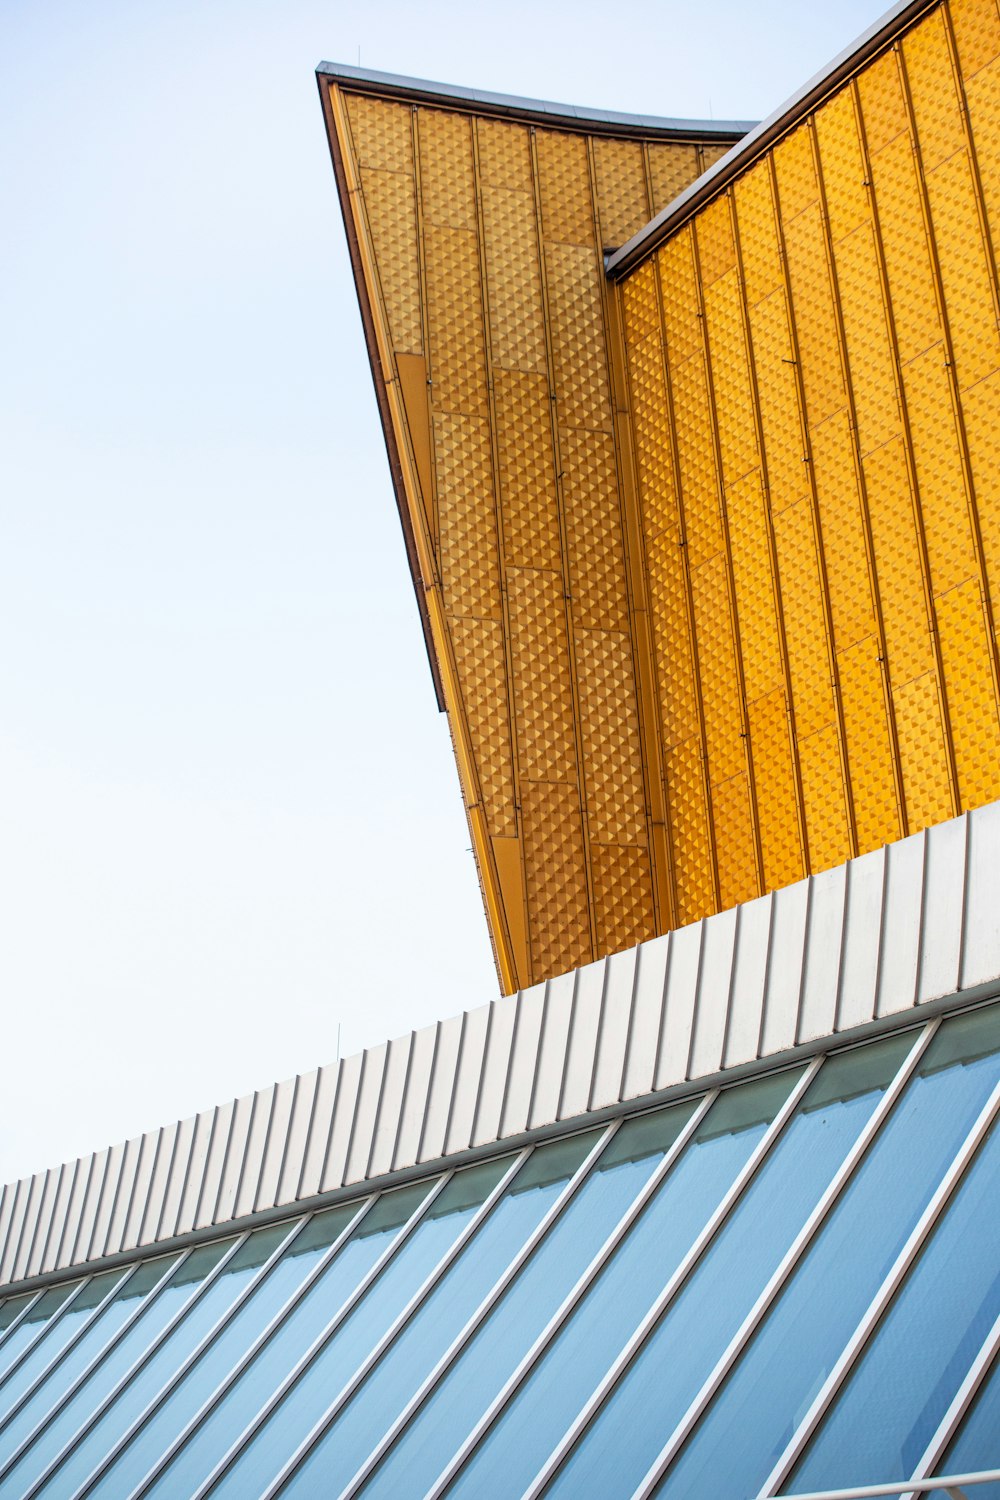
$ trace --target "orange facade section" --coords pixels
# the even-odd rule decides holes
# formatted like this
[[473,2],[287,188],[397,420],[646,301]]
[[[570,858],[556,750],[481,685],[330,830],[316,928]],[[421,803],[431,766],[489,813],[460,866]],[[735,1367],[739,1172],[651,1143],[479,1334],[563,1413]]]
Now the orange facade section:
[[727,147],[727,141],[665,141],[586,133],[391,97],[330,82],[329,111],[375,343],[376,377],[383,382],[434,653],[450,720],[502,985],[510,991],[631,945],[671,923],[661,779],[647,774],[653,720],[644,721],[642,673],[651,681],[650,659],[639,660],[633,591],[635,507],[626,508],[619,395],[616,403],[608,316],[614,299],[604,274],[604,252],[630,237]]
[[992,0],[955,0],[935,8],[675,232],[620,288],[655,656],[658,735],[664,752],[672,866],[679,920],[687,921],[832,865],[1000,796],[996,603],[1000,589],[1000,482],[996,437],[1000,386],[997,261],[1000,226],[1000,19]]
[[528,118],[337,76],[320,81],[408,545],[442,697],[448,711],[502,986],[511,991],[764,893],[1000,796],[1000,728],[995,604],[1000,594],[1000,474],[996,439],[1000,367],[1000,17],[994,0],[951,0],[933,7],[757,153],[616,282],[606,277],[604,255],[634,235],[727,148],[726,140],[681,139]]

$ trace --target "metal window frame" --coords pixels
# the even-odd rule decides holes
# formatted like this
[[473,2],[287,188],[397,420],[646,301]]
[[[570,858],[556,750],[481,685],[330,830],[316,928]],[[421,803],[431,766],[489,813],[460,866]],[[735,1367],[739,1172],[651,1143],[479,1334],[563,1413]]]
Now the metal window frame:
[[[127,1285],[140,1266],[162,1258],[166,1262],[160,1275],[122,1324],[107,1338],[79,1373],[64,1390],[60,1392],[26,1436],[0,1465],[0,1482],[2,1482],[48,1425],[74,1396],[120,1339],[126,1336],[131,1328],[157,1298],[193,1253],[189,1250],[178,1254],[150,1257],[146,1262],[138,1261],[121,1285]],[[1,1430],[31,1398],[33,1391],[28,1391],[22,1401],[5,1415],[0,1426]],[[47,1373],[51,1372],[60,1362],[51,1362]],[[36,1382],[33,1390],[37,1391],[40,1382]]]
[[1000,1468],[961,1474],[905,1480],[898,1484],[889,1483],[776,1497],[776,1500],[868,1500],[868,1497],[901,1496],[906,1492],[924,1494],[943,1489],[954,1500],[967,1500],[963,1493],[963,1488],[1000,1480]]
[[[11,1376],[20,1366],[28,1356],[42,1341],[48,1337],[65,1312],[73,1305],[97,1273],[91,1272],[84,1275],[75,1287],[47,1320],[45,1324],[7,1368],[0,1372],[0,1400],[3,1400],[3,1387]],[[50,1286],[43,1289],[39,1296],[55,1288]]]
[[266,1493],[277,1492],[305,1453],[322,1434],[348,1402],[399,1334],[424,1304],[498,1202],[515,1182],[528,1159],[537,1148],[529,1145],[519,1152],[460,1234],[446,1250],[423,1282],[372,1349],[342,1387],[323,1416],[288,1460]]
[[878,1103],[823,1193],[739,1327],[657,1456],[634,1495],[633,1500],[647,1500],[728,1376],[766,1316],[806,1256],[818,1233],[859,1169],[900,1097],[910,1082],[940,1025],[939,1017],[920,1028],[912,1045]]
[[[92,1284],[97,1277],[110,1274],[113,1278],[107,1292],[97,1301],[84,1318],[80,1326],[60,1349],[41,1369],[0,1417],[0,1432],[44,1383],[65,1357],[69,1355],[84,1337],[122,1287],[131,1281],[142,1262],[138,1260],[123,1268],[123,1273],[115,1276],[113,1271],[98,1272],[87,1278],[87,1285]],[[35,1339],[5,1374],[4,1383],[22,1366],[27,1355],[41,1343]],[[83,1287],[62,1305],[52,1320],[51,1327],[60,1322],[67,1307],[76,1303],[82,1293]],[[47,1337],[50,1329],[42,1337]]]
[[958,1149],[951,1163],[861,1319],[758,1494],[758,1500],[766,1500],[775,1496],[803,1454],[848,1378],[858,1360],[952,1200],[990,1131],[1000,1111],[1000,1085],[998,1081]]
[[[998,1316],[958,1390],[914,1470],[913,1480],[923,1480],[944,1456],[954,1439],[959,1436],[964,1419],[986,1380],[992,1372],[1000,1352],[1000,1316]],[[914,1485],[908,1482],[903,1500],[910,1500],[915,1492]]]
[[597,1387],[525,1491],[522,1500],[536,1500],[541,1495],[599,1412],[654,1328],[691,1276],[762,1166],[820,1070],[828,1054],[820,1052],[804,1066],[799,1078],[764,1134],[675,1270],[599,1383]]
[[[33,1294],[27,1293],[25,1305],[6,1328],[0,1331],[0,1355],[2,1355],[2,1346],[15,1329],[17,1329],[44,1294],[48,1287],[39,1287]],[[25,1294],[14,1293],[11,1298],[4,1298],[4,1301],[12,1300],[19,1295]]]
[[479,1445],[506,1406],[529,1377],[559,1332],[600,1274],[688,1145],[721,1092],[717,1087],[707,1092],[697,1104],[672,1145],[664,1155],[561,1304],[429,1491],[424,1500],[438,1500]]
[[[314,1215],[308,1214],[293,1224],[289,1232],[243,1289],[223,1311],[209,1330],[205,1333],[179,1367],[159,1388],[74,1493],[73,1500],[77,1500],[98,1482],[185,1376],[193,1364],[233,1317],[311,1220]],[[97,1413],[91,1415],[57,1457],[60,1464],[112,1406],[125,1387],[174,1332],[193,1304],[189,1302],[182,1307],[114,1388]],[[210,1273],[198,1295],[198,1301],[222,1272],[228,1261],[227,1257]],[[336,1246],[357,1220],[357,1213],[330,1249]],[[241,1237],[232,1254],[256,1231],[250,1230]],[[361,1206],[364,1211],[373,1199],[368,1199]],[[47,1481],[45,1475],[38,1485]]]
[[[137,1500],[156,1483],[191,1436],[211,1414],[258,1354],[293,1313],[322,1275],[356,1227],[384,1194],[376,1193],[368,1200],[302,1283],[272,1318],[225,1378],[221,1381],[194,1415],[130,1493],[128,1500]],[[401,1246],[407,1242],[415,1229],[456,1173],[454,1168],[430,1181],[424,1195],[381,1253],[350,1292],[253,1420],[254,1430],[278,1401],[315,1349],[341,1326]],[[205,1494],[234,1457],[231,1446],[195,1493]]]
[[[358,1492],[417,1414],[528,1260],[567,1207],[571,1203],[623,1123],[620,1117],[611,1122],[601,1133],[598,1140],[507,1267],[411,1397],[409,1401],[341,1492],[339,1500],[347,1500]],[[260,1499],[268,1500],[279,1491],[277,1479]],[[286,1476],[281,1475],[279,1483],[284,1484]]]

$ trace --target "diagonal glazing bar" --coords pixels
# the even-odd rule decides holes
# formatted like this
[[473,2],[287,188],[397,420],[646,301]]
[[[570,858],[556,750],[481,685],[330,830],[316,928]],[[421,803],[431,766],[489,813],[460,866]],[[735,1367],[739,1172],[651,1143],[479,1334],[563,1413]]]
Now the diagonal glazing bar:
[[719,1094],[717,1088],[705,1095],[677,1138],[548,1323],[499,1392],[427,1495],[426,1500],[435,1500],[442,1495],[514,1394],[521,1386],[636,1221],[698,1129]]
[[[37,1493],[49,1478],[62,1464],[69,1452],[73,1450],[136,1377],[161,1344],[167,1339],[177,1323],[225,1270],[249,1236],[245,1235],[236,1238],[191,1295],[156,1334],[152,1335],[137,1357],[131,1361],[121,1377],[112,1383],[93,1409],[55,1450],[25,1495]],[[176,1286],[179,1277],[187,1271],[197,1250],[192,1249],[180,1257],[167,1277],[156,1286],[153,1296],[144,1300],[133,1319],[119,1331],[115,1346],[125,1340],[133,1325],[170,1286]],[[108,1352],[105,1348],[67,1392],[58,1408],[53,1408],[46,1419],[50,1447],[52,1424],[83,1387]],[[18,1462],[34,1441],[34,1434],[11,1459],[11,1469]]]
[[99,1272],[90,1277],[77,1295],[67,1301],[53,1320],[53,1325],[42,1338],[27,1350],[23,1358],[8,1372],[0,1393],[0,1405],[6,1418],[16,1415],[23,1405],[58,1366],[61,1361],[71,1357],[74,1350],[114,1297],[118,1288],[135,1274],[136,1264],[128,1267]]
[[6,1326],[0,1332],[0,1346],[19,1329],[32,1310],[36,1307],[41,1298],[45,1295],[46,1288],[39,1288],[33,1295],[26,1295],[24,1304]]
[[758,1500],[774,1496],[797,1462],[841,1388],[859,1356],[949,1203],[995,1121],[1000,1107],[1000,1085],[998,1081],[961,1145],[950,1167],[924,1210],[847,1344],[759,1493]]
[[954,1500],[964,1500],[963,1489],[1000,1480],[1000,1468],[969,1473],[941,1476],[918,1480],[909,1479],[898,1483],[879,1484],[834,1490],[820,1491],[777,1497],[776,1500],[873,1500],[877,1497],[902,1495],[906,1493],[925,1494],[942,1489]]
[[[37,1420],[0,1464],[0,1482],[4,1479],[23,1454],[50,1424],[122,1338],[126,1337],[132,1327],[186,1262],[191,1252],[187,1251],[179,1255],[170,1255],[158,1258],[160,1275],[146,1291],[137,1296],[136,1305],[119,1326],[113,1329],[79,1371],[63,1388],[53,1392],[50,1404],[42,1410]],[[131,1285],[150,1263],[142,1260],[133,1269],[133,1273],[114,1289],[119,1298],[135,1290]],[[30,1397],[26,1397],[18,1409],[22,1412]],[[35,1391],[43,1384],[41,1380],[35,1384]],[[4,1435],[9,1424],[5,1419]]]
[[824,1062],[822,1054],[813,1059],[804,1070],[765,1133],[698,1236],[586,1403],[525,1492],[522,1500],[533,1500],[540,1496],[629,1366],[647,1337],[688,1280],[781,1135]]
[[[284,1305],[191,1418],[130,1493],[130,1500],[149,1492],[190,1438],[213,1412],[260,1351],[271,1343],[305,1300],[308,1294],[320,1281],[323,1273],[335,1261],[336,1249],[332,1247],[307,1280]],[[343,1323],[393,1257],[406,1243],[454,1174],[446,1171],[430,1184],[401,1225],[390,1236],[388,1242],[338,1305],[310,1346],[318,1346]],[[355,1226],[365,1215],[361,1214],[352,1221],[351,1231],[339,1235],[335,1246],[347,1245]],[[364,1206],[366,1211],[387,1195],[381,1194]]]
[[[41,1314],[48,1314],[38,1319],[39,1325],[35,1334],[30,1333],[25,1319],[19,1320],[16,1333],[26,1335],[22,1338],[10,1337],[0,1355],[0,1401],[4,1400],[4,1388],[9,1380],[29,1356],[50,1336],[64,1314],[68,1312],[84,1293],[93,1279],[92,1275],[86,1275],[74,1285],[49,1287],[32,1306]],[[47,1311],[46,1304],[53,1304],[51,1311]]]
[[[125,1269],[124,1273],[104,1273],[109,1278],[106,1292],[95,1301],[78,1327],[67,1342],[24,1384],[15,1397],[6,1404],[0,1417],[0,1435],[50,1376],[81,1342],[115,1296],[134,1276],[138,1268],[137,1263]],[[90,1282],[92,1287],[101,1281],[99,1277]]]
[[[942,1460],[965,1415],[979,1391],[987,1374],[991,1371],[1000,1352],[1000,1317],[997,1317],[990,1331],[913,1473],[913,1480],[924,1481]],[[912,1483],[907,1483],[904,1500],[919,1492]]]
[[303,1457],[347,1403],[399,1334],[410,1322],[514,1181],[534,1148],[528,1147],[514,1158],[508,1171],[497,1183],[462,1232],[448,1249],[417,1291],[334,1398],[328,1410],[288,1461],[264,1494],[276,1494]]
[[921,1030],[894,1078],[823,1194],[760,1295],[654,1462],[634,1495],[633,1500],[644,1500],[653,1493],[661,1477],[713,1398],[771,1306],[792,1274],[854,1174],[909,1081],[940,1023],[936,1019]]
[[420,1409],[463,1349],[575,1196],[622,1123],[617,1119],[609,1125],[493,1287],[476,1309],[458,1335],[342,1492],[341,1500],[346,1500],[357,1492]]
[[[297,1222],[234,1301],[226,1307],[177,1367],[172,1369],[120,1435],[101,1457],[100,1462],[86,1473],[83,1482],[73,1493],[75,1500],[98,1485],[137,1436],[161,1410],[204,1352],[212,1346],[303,1232],[311,1221],[311,1216]],[[186,1306],[132,1370],[105,1404],[100,1414],[86,1423],[85,1427],[67,1446],[67,1454],[75,1451],[82,1438],[97,1426],[100,1416],[112,1409],[116,1398],[129,1388],[133,1380],[160,1349],[164,1349],[190,1309]],[[375,1197],[369,1197],[360,1204],[358,1210],[345,1226],[316,1270],[316,1275],[371,1207]],[[206,1285],[202,1298],[210,1289]]]

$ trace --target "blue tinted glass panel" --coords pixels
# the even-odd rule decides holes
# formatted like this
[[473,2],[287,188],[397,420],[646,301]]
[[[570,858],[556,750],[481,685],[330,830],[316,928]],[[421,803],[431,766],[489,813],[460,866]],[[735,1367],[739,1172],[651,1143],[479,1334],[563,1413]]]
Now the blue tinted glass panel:
[[[132,1316],[150,1292],[176,1266],[177,1256],[163,1257],[140,1264],[131,1275],[119,1283],[112,1296],[95,1316],[72,1348],[41,1382],[0,1430],[0,1474],[4,1471],[11,1457],[38,1424],[42,1422],[109,1342],[113,1341],[128,1318]],[[8,1482],[0,1486],[0,1495],[21,1493]],[[47,1425],[46,1444],[51,1441]]]
[[751,1500],[774,1466],[802,1415],[839,1356],[999,1078],[1000,1062],[996,1052],[1000,1011],[995,1007],[945,1022],[914,1077],[790,1283],[656,1493],[699,1500],[709,1493],[726,1493],[736,1500]]
[[1000,1198],[1000,1132],[995,1130],[978,1155],[924,1251],[864,1353],[847,1386],[820,1429],[788,1488],[806,1490],[878,1483],[911,1475],[973,1362],[1000,1310],[1000,1269],[997,1258],[997,1204]]
[[[796,1072],[774,1075],[723,1093],[580,1307],[592,1336],[582,1344],[583,1370],[575,1368],[566,1375],[588,1394],[664,1285],[750,1155],[800,1075]],[[438,1476],[489,1405],[588,1260],[589,1255],[573,1262],[573,1273],[563,1281],[558,1272],[559,1255],[575,1256],[570,1235],[564,1235],[544,1263],[545,1275],[522,1273],[364,1488],[365,1496],[394,1497],[404,1493],[423,1494]],[[538,1421],[548,1431],[550,1412],[536,1405]],[[503,1493],[521,1493],[507,1477]],[[471,1493],[489,1493],[474,1482]],[[552,1276],[556,1293],[545,1283]]]
[[[934,1466],[933,1474],[942,1476],[975,1472],[1000,1468],[1000,1359],[994,1365],[944,1458]],[[1000,1500],[1000,1481],[968,1487],[968,1493],[977,1500]],[[935,1491],[931,1500],[950,1500],[943,1491]]]
[[[725,1350],[869,1118],[915,1038],[910,1033],[839,1055],[824,1064],[801,1104],[717,1238],[575,1450],[550,1492],[562,1496],[634,1490]],[[529,1446],[530,1403],[564,1407],[553,1387],[565,1388],[565,1370],[579,1362],[590,1336],[586,1330],[569,1327],[558,1359],[544,1373],[546,1383],[524,1393],[516,1414],[512,1411],[502,1449],[492,1458],[489,1474],[500,1476],[519,1450]],[[477,1474],[489,1489],[483,1465],[472,1468],[465,1493],[472,1494]],[[544,1453],[524,1483],[542,1466]]]
[[33,1291],[6,1299],[0,1306],[0,1337],[22,1313],[36,1294]]
[[36,1341],[46,1334],[52,1321],[69,1299],[78,1292],[82,1282],[76,1281],[71,1283],[53,1287],[46,1291],[23,1320],[17,1326],[12,1328],[0,1347],[0,1379],[4,1376]]
[[[205,1283],[220,1257],[213,1245],[194,1252],[156,1300],[156,1329],[151,1332],[146,1356],[135,1370],[128,1360],[139,1354],[130,1341],[125,1358],[100,1369],[79,1396],[91,1408],[81,1422],[85,1429],[71,1451],[49,1477],[43,1494],[67,1495],[103,1461],[111,1458],[126,1433],[165,1384],[172,1378],[198,1343],[254,1279],[262,1265],[289,1233],[289,1226],[282,1225],[256,1231],[226,1263],[217,1279]],[[129,1376],[120,1390],[111,1375]],[[227,1241],[220,1249],[228,1250],[233,1242]],[[157,1330],[164,1336],[157,1343]]]
[[58,1319],[54,1320],[44,1336],[38,1340],[15,1369],[10,1370],[0,1389],[0,1422],[8,1416],[53,1360],[57,1360],[73,1339],[79,1336],[102,1302],[114,1289],[125,1273],[120,1268],[93,1277],[74,1300],[66,1305]]
[[[309,1495],[314,1485],[325,1485],[336,1494],[355,1473],[512,1260],[540,1216],[521,1183],[515,1182],[489,1219],[319,1443],[283,1493]],[[546,1305],[561,1297],[645,1183],[692,1114],[692,1103],[629,1120],[616,1134],[521,1277],[543,1277],[548,1285],[535,1296],[535,1323],[526,1320],[521,1333],[529,1343]]]
[[58,1456],[65,1445],[109,1396],[117,1383],[181,1306],[192,1298],[211,1269],[233,1247],[232,1239],[198,1249],[178,1264],[178,1257],[163,1258],[145,1263],[116,1294],[115,1305],[126,1302],[129,1316],[141,1308],[135,1321],[116,1339],[59,1409],[45,1418],[43,1430],[0,1482],[0,1498],[20,1496],[35,1482]]
[[[314,1217],[258,1285],[257,1278],[266,1254],[255,1264],[243,1265],[216,1283],[175,1329],[144,1373],[145,1400],[136,1402],[131,1385],[115,1405],[127,1404],[133,1422],[153,1396],[157,1403],[90,1493],[114,1500],[128,1494],[163,1455],[221,1380],[229,1375],[250,1344],[323,1261],[357,1209],[357,1204]],[[186,1369],[181,1367],[237,1297],[253,1288],[251,1294]],[[332,1293],[341,1298],[353,1287],[358,1261],[349,1252]],[[421,1195],[407,1188],[399,1207],[412,1209]],[[98,1452],[98,1433],[95,1428],[92,1445]],[[269,1255],[276,1247],[272,1240],[266,1248]],[[157,1395],[166,1386],[163,1400]],[[380,1239],[375,1225],[374,1241]]]
[[[280,1406],[213,1493],[242,1498],[261,1478],[271,1479],[325,1411],[330,1402],[425,1277],[468,1219],[464,1193],[455,1205],[442,1203],[440,1227],[420,1225],[432,1246],[425,1252],[417,1236],[386,1272],[354,1314],[296,1384],[289,1400]],[[508,1231],[500,1231],[508,1252],[501,1258],[494,1249],[492,1259],[501,1269],[549,1208],[599,1137],[594,1131],[536,1149],[515,1181],[518,1188],[501,1202]],[[331,1493],[332,1482],[324,1476],[325,1492]],[[411,1266],[410,1259],[419,1254],[419,1264]]]

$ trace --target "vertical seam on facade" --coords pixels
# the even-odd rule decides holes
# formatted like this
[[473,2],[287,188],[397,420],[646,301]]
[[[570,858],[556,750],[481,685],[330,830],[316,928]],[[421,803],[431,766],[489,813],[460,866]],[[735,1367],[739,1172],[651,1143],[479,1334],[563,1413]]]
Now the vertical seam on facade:
[[857,501],[863,534],[870,601],[876,631],[885,718],[897,811],[898,838],[907,836],[909,828],[896,721],[889,674],[888,653],[865,470],[861,449],[857,410],[840,283],[830,221],[826,186],[814,116],[810,118],[806,126],[817,185],[826,265],[838,342],[838,351],[850,432],[851,453],[857,488]]
[[762,849],[746,693],[745,677],[732,556],[725,474],[719,428],[709,324],[698,235],[698,225],[703,220],[695,220],[691,237],[702,356],[704,363],[711,446],[716,479],[716,497],[720,526],[729,620],[743,750],[743,762],[746,781],[751,842],[758,895],[765,891]]
[[[691,656],[691,681],[698,725],[701,778],[704,803],[704,829],[714,908],[717,912],[721,904],[714,818],[709,780],[707,737],[688,544],[688,533],[682,469],[677,439],[677,430],[660,260],[658,255],[654,261],[656,293],[660,331],[661,360],[666,400],[666,417],[677,507],[678,545],[681,550],[689,645]],[[670,827],[669,795],[666,791],[667,768],[665,751],[665,793]],[[676,872],[681,860],[674,851],[673,865]],[[678,897],[678,917],[691,916],[681,912]],[[691,241],[690,226],[685,231]],[[697,916],[703,917],[707,914],[702,910]]]
[[[994,733],[997,729],[1000,712],[1000,665],[998,661],[996,635],[993,627],[992,606],[973,474],[955,358],[950,322],[941,269],[907,66],[902,47],[897,50],[899,74],[913,147],[924,228],[941,329],[956,436],[960,458],[968,519],[977,569],[981,608],[987,640],[994,699]],[[956,88],[956,101],[961,115],[962,99]],[[966,135],[966,155],[971,167],[971,153]]]
[[[753,339],[735,186],[728,194],[737,268],[741,316],[747,353],[747,363],[755,432],[759,456],[759,465],[772,594],[775,609],[780,663],[785,702],[785,720],[793,782],[803,878],[810,872],[810,858],[805,803],[799,754],[792,680],[776,541],[768,460],[760,403],[758,372]],[[766,872],[765,877],[762,893],[767,891]]]
[[895,315],[892,302],[880,212],[875,186],[865,120],[857,80],[852,78],[850,88],[867,188],[877,266],[900,422],[900,431],[919,560],[926,618],[931,647],[942,739],[953,815],[957,815],[961,807],[954,750],[930,565],[912,438],[912,433],[905,393]]
[[772,152],[767,158],[785,300],[788,337],[799,412],[800,433],[803,449],[803,460],[807,470],[807,488],[826,642],[826,651],[839,752],[849,857],[857,855],[858,847],[840,679],[837,658],[827,568],[808,413],[785,232],[782,216],[780,193],[774,157]]

